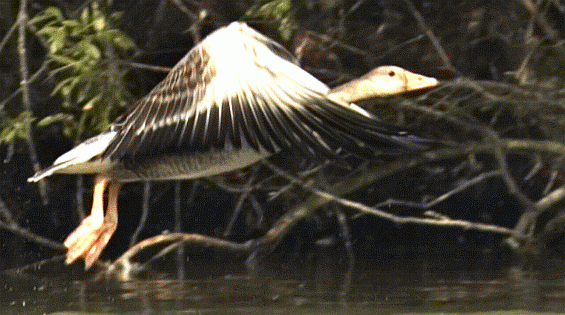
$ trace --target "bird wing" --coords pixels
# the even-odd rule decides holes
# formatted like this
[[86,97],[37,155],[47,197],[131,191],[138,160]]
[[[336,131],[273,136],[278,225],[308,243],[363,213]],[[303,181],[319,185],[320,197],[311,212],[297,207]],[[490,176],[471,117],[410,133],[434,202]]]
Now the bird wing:
[[344,149],[362,155],[373,154],[377,152],[419,147],[418,138],[409,136],[399,129],[383,125],[374,119],[363,115],[344,104],[328,99],[326,86],[289,60],[291,55],[281,46],[256,32],[258,38],[247,36],[244,40],[245,53],[238,55],[235,48],[233,54],[239,58],[227,60],[216,56],[222,47],[211,46],[206,40],[193,48],[150,93],[138,102],[131,112],[113,124],[112,129],[117,133],[102,156],[114,159],[123,159],[171,153],[176,154],[207,151],[212,148],[221,149],[228,145],[234,148],[240,148],[245,145],[259,151],[265,150],[272,153],[288,148],[299,150],[309,155],[333,155]]

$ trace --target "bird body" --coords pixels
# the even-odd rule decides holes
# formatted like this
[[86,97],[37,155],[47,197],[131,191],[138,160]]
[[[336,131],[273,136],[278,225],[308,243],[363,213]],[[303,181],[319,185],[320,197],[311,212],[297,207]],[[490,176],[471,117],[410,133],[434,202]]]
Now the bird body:
[[[426,142],[398,128],[384,125],[362,109],[351,107],[348,100],[341,99],[324,84],[296,65],[293,56],[282,46],[240,22],[235,22],[212,33],[190,51],[151,92],[135,104],[129,112],[114,122],[108,131],[85,141],[57,159],[52,166],[35,174],[29,181],[34,182],[56,173],[97,174],[92,212],[64,242],[68,249],[67,264],[83,256],[88,268],[98,257],[116,228],[117,222],[117,196],[121,182],[189,179],[216,175],[242,168],[283,150],[294,150],[308,156],[334,157],[345,152],[371,157],[383,152],[390,153],[423,149]],[[103,197],[108,185],[108,209],[104,211]],[[401,91],[406,87],[399,83],[397,88]]]
[[330,88],[296,65],[291,54],[280,45],[242,23],[235,22],[211,34],[195,47],[174,67],[166,78],[134,106],[133,110],[113,124],[109,131],[86,141],[56,160],[53,166],[31,177],[29,181],[37,181],[54,173],[105,173],[118,181],[185,179],[215,175],[252,164],[283,149],[291,148],[312,156],[321,155],[331,156],[345,146],[357,153],[365,154],[370,151],[358,144],[350,145],[355,134],[361,135],[357,142],[371,143],[380,138],[379,146],[392,150],[418,147],[417,139],[397,128],[383,126],[359,108],[364,117],[353,112],[347,103],[327,98]]

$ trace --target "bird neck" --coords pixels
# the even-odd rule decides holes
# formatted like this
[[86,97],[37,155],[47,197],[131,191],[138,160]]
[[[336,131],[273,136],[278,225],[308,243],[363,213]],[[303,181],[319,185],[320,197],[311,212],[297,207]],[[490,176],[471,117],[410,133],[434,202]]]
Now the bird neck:
[[333,88],[328,92],[328,97],[331,99],[347,103],[349,104],[357,101],[369,98],[373,96],[371,92],[373,88],[365,81],[361,80],[354,80]]

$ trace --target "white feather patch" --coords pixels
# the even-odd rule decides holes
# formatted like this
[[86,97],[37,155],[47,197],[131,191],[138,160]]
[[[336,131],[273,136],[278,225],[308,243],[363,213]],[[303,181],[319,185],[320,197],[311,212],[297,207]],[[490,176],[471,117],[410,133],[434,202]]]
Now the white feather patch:
[[109,131],[89,139],[79,144],[79,145],[57,158],[51,167],[36,173],[36,174],[28,179],[28,182],[36,182],[55,173],[96,173],[108,169],[111,165],[110,161],[98,160],[91,160],[103,153],[114,138],[117,132],[113,131]]

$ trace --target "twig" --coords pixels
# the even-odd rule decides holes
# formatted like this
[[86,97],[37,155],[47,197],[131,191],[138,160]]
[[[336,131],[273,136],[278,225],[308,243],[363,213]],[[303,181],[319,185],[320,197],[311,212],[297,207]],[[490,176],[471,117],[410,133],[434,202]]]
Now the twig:
[[531,60],[535,52],[539,48],[541,41],[532,36],[531,39],[525,42],[527,50],[527,54],[526,54],[517,70],[514,73],[514,77],[522,84],[526,84],[530,78],[527,70]]
[[427,27],[424,19],[418,10],[414,6],[411,0],[404,0],[404,1],[408,8],[411,12],[416,20],[421,31],[424,32],[429,39],[437,53],[438,53],[443,62],[445,67],[451,71],[461,77],[461,74],[452,64],[449,57],[441,45],[439,41],[433,32]]
[[336,216],[340,229],[340,234],[343,241],[345,250],[347,255],[348,264],[347,265],[347,271],[345,274],[344,279],[339,291],[340,303],[342,306],[346,306],[347,302],[346,297],[351,290],[352,278],[353,271],[355,267],[355,256],[353,252],[352,245],[350,230],[346,215],[339,209],[335,209]]
[[174,211],[175,215],[174,226],[173,230],[176,234],[182,230],[182,222],[181,201],[181,181],[176,181],[174,184]]
[[17,224],[13,223],[9,224],[0,221],[0,228],[4,229],[26,239],[46,247],[62,251],[66,251],[66,247],[62,243],[56,242],[46,238],[33,233],[28,230],[21,227]]
[[342,17],[341,19],[344,20],[349,16],[355,12],[360,6],[366,2],[366,0],[358,0],[352,5]]
[[[561,186],[536,202],[537,212],[527,212],[523,213],[515,227],[515,233],[518,235],[531,235],[534,231],[537,220],[540,215],[550,210],[565,199],[565,187]],[[556,225],[562,222],[565,215],[561,213],[550,219],[545,225],[541,237],[543,237],[543,234],[548,234],[556,229]],[[514,247],[518,247],[518,243],[510,241],[509,244]]]
[[244,185],[245,192],[243,192],[240,196],[235,208],[223,234],[224,238],[230,235],[232,228],[240,213],[244,203],[248,198],[251,193],[254,189],[253,183],[256,177],[257,173],[253,172],[252,174]]
[[16,222],[12,217],[11,213],[8,209],[6,205],[2,199],[0,199],[0,215],[2,215],[4,220],[10,224],[16,224]]
[[376,61],[384,59],[392,55],[396,54],[403,49],[410,46],[411,45],[415,44],[425,38],[425,35],[421,34],[415,37],[393,46],[378,55],[373,57],[374,61]]
[[138,224],[135,231],[130,240],[130,247],[134,246],[134,245],[137,241],[139,237],[139,235],[145,226],[149,211],[151,184],[150,182],[145,182],[143,185],[144,190],[143,192],[142,211],[142,215]]
[[20,22],[18,19],[10,28],[0,43],[0,54],[7,43],[8,41],[14,33],[16,29],[17,29]]
[[63,262],[65,259],[65,255],[56,255],[56,256],[45,259],[28,264],[23,266],[12,268],[7,270],[3,270],[2,273],[6,274],[10,274],[20,279],[24,273],[29,270],[36,272],[42,268],[46,263]]
[[124,61],[122,60],[118,62],[120,62],[123,64],[129,65],[133,68],[135,68],[157,72],[161,72],[168,73],[173,68],[169,67],[165,67],[161,66],[150,65],[134,62]]
[[[562,95],[556,95],[557,100],[551,99],[545,93],[555,92],[556,91],[542,90],[540,88],[532,89],[522,86],[517,86],[502,82],[486,81],[478,81],[463,77],[461,77],[450,83],[443,85],[446,87],[451,86],[467,88],[471,88],[490,101],[498,102],[503,101],[511,104],[524,105],[524,100],[521,98],[528,97],[528,104],[536,104],[551,105],[562,110],[565,106],[565,103],[562,98]],[[503,96],[494,93],[498,91],[503,92]]]
[[[176,181],[174,184],[174,206],[175,218],[173,231],[176,233],[180,233],[182,230],[182,220],[181,197],[181,181]],[[181,244],[176,252],[177,270],[177,278],[181,280],[185,278],[185,255],[184,246]]]
[[417,202],[413,202],[401,201],[393,199],[389,199],[374,206],[375,208],[388,207],[395,205],[398,206],[404,206],[416,208],[424,210],[433,208],[434,207],[445,201],[449,198],[455,195],[464,191],[469,188],[482,182],[486,180],[497,176],[501,176],[502,172],[498,170],[482,173],[475,177],[468,180],[454,188],[430,201],[423,203]]
[[[41,74],[48,69],[48,67],[51,61],[47,60],[42,63],[42,64],[40,68],[29,78],[27,82],[31,83],[38,79]],[[0,102],[0,111],[3,110],[6,104],[21,93],[23,90],[23,86],[20,86],[20,87],[10,94],[10,95]]]
[[148,40],[145,44],[145,50],[151,50],[157,46],[157,41],[160,37],[157,33],[158,29],[163,21],[164,19],[164,14],[167,2],[167,0],[160,0],[154,15],[153,23],[149,29],[147,35]]
[[223,234],[224,237],[228,237],[231,233],[231,231],[243,207],[244,202],[246,201],[250,194],[250,192],[245,192],[239,196],[238,201],[231,216],[229,221]]
[[[32,112],[31,105],[28,76],[26,45],[26,25],[28,20],[27,11],[27,0],[20,0],[20,5],[18,17],[18,49],[20,65],[20,70],[22,93],[22,101],[26,111]],[[41,169],[40,165],[38,161],[35,147],[31,130],[31,123],[26,124],[26,140],[28,147],[28,152],[34,171],[37,172]],[[48,205],[47,189],[45,181],[39,181],[39,191],[43,205]]]
[[329,43],[327,49],[330,49],[334,47],[337,47],[351,53],[361,56],[367,60],[371,61],[371,64],[374,60],[374,57],[370,53],[363,49],[347,44],[342,41],[334,39],[327,35],[318,33],[313,31],[306,31],[306,35],[314,38],[324,43]]
[[[535,203],[519,189],[518,185],[510,173],[509,170],[506,159],[506,145],[510,143],[503,139],[493,130],[482,125],[473,123],[469,121],[460,119],[455,115],[447,115],[443,112],[436,111],[412,104],[411,108],[431,114],[435,116],[440,117],[470,129],[475,130],[484,136],[487,143],[493,144],[491,153],[495,158],[502,173],[505,184],[507,185],[510,193],[517,197],[520,202],[525,205],[527,211],[535,211]],[[482,89],[477,84],[476,89]],[[565,152],[563,151],[558,154],[562,154]],[[552,143],[560,146],[558,143]]]
[[412,223],[438,226],[455,227],[459,227],[467,230],[470,229],[486,232],[491,232],[506,235],[510,235],[514,232],[510,229],[494,225],[472,222],[464,220],[455,220],[444,217],[440,220],[435,218],[431,219],[427,218],[411,217],[403,217],[395,215],[379,209],[367,206],[361,203],[341,198],[334,194],[333,194],[306,186],[298,179],[277,168],[277,167],[271,164],[268,166],[274,171],[299,186],[321,197],[352,209],[369,214],[400,224]]
[[211,178],[206,179],[211,182],[223,190],[230,193],[237,194],[249,193],[250,192],[262,190],[268,190],[272,189],[268,183],[279,177],[275,175],[266,175],[260,179],[256,179],[259,174],[260,170],[260,164],[255,164],[246,172],[245,176],[248,176],[257,181],[252,185],[248,184],[252,181],[247,180],[245,184],[230,183],[227,181],[231,176],[220,175],[209,177]]
[[[120,270],[132,270],[128,267],[131,263],[131,259],[145,249],[159,244],[170,243],[175,243],[177,247],[181,242],[195,244],[200,244],[206,247],[214,247],[219,249],[223,249],[231,251],[244,253],[249,251],[250,247],[250,243],[242,244],[199,234],[173,233],[168,233],[155,236],[144,240],[131,247],[110,265],[105,272],[110,273],[117,272]],[[170,250],[175,249],[172,246]]]
[[498,166],[502,173],[502,177],[508,188],[510,193],[516,197],[524,206],[526,206],[527,211],[535,211],[536,209],[535,203],[526,195],[522,192],[515,180],[510,173],[510,171],[507,163],[506,154],[502,147],[498,145],[501,140],[496,134],[496,138],[494,135],[490,138],[495,142],[494,153],[495,159],[497,160]]
[[192,23],[198,21],[198,16],[190,11],[181,1],[177,0],[168,0],[172,3],[181,11],[188,16]]
[[184,13],[186,14],[191,21],[191,25],[188,30],[191,34],[193,38],[195,44],[201,41],[200,31],[200,27],[202,22],[208,15],[208,11],[200,5],[196,5],[200,8],[198,14],[192,13],[181,1],[177,0],[169,0],[178,8]]
[[[400,171],[419,166],[425,163],[435,162],[449,159],[472,153],[492,153],[493,147],[490,143],[453,149],[451,148],[436,150],[414,158],[398,160],[394,163],[388,164],[384,167],[370,166],[364,174],[349,179],[345,179],[339,183],[332,186],[325,192],[311,196],[310,198],[294,207],[278,220],[263,237],[253,240],[252,249],[261,248],[269,244],[273,245],[277,243],[281,235],[285,235],[297,222],[309,216],[320,207],[332,201],[340,202],[336,196],[348,194],[370,183]],[[516,152],[525,151],[543,151],[549,153],[561,155],[565,154],[565,144],[548,141],[514,140],[501,139],[500,145],[503,145],[505,150]],[[400,218],[396,217],[391,217],[392,222],[403,223],[412,223],[459,227],[467,229],[480,229],[481,227],[475,223],[459,220],[452,220],[440,221],[432,219],[426,219],[407,217]],[[360,204],[361,209],[357,209],[358,205],[344,200],[344,206],[352,206],[358,210],[367,210],[368,214],[378,215],[382,214],[385,219],[392,215],[388,213]],[[514,234],[513,230],[494,226],[485,226],[486,230],[506,235]],[[286,175],[283,171],[281,175]]]
[[[532,21],[536,21],[541,29],[545,34],[547,36],[551,39],[556,40],[558,37],[558,32],[553,29],[542,14],[540,14],[538,5],[531,2],[531,0],[521,0],[524,7],[531,13],[532,17]],[[539,5],[545,1],[538,1]],[[533,22],[532,25],[533,28]]]
[[76,199],[76,207],[77,211],[80,221],[81,221],[86,217],[84,207],[85,207],[84,202],[84,177],[83,175],[80,175],[76,176],[76,186],[77,188],[75,193]]
[[264,214],[265,212],[262,207],[261,204],[253,194],[252,193],[249,197],[249,201],[250,201],[252,208],[252,209],[256,210],[254,211],[257,217],[256,222],[256,226],[260,228],[263,224],[264,220]]
[[553,191],[549,194],[537,201],[537,208],[540,210],[547,210],[559,203],[565,200],[565,186],[561,186],[561,187]]

